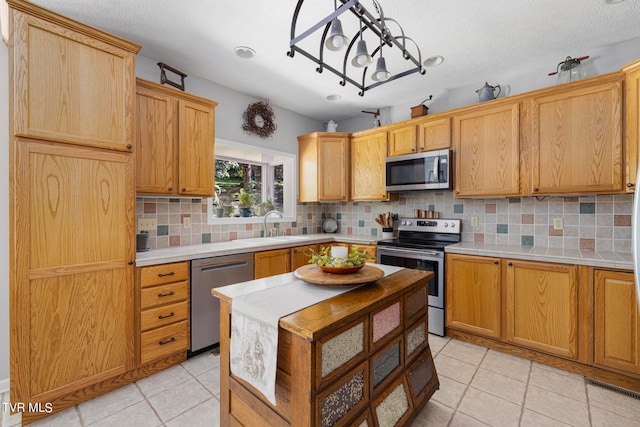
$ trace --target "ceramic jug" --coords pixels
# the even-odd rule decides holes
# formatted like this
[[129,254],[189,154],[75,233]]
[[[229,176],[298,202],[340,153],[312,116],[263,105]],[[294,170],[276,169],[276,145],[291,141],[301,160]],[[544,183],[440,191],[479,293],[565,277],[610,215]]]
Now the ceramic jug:
[[336,123],[332,120],[331,119],[328,123],[324,123],[325,130],[328,132],[336,132],[337,130],[338,124]]
[[[476,91],[479,96],[479,102],[482,102],[495,99],[499,96],[501,89],[500,85],[492,86],[491,87],[486,81],[484,86]],[[495,89],[498,89],[497,95],[495,92]]]

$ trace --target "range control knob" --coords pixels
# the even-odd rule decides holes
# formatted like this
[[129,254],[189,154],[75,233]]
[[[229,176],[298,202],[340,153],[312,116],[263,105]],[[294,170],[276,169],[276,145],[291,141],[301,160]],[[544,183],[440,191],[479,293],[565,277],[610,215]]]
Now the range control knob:
[[449,224],[445,222],[444,225],[445,228],[449,226]]
[[455,228],[455,223],[452,222],[451,225],[452,228]]
[[410,225],[408,226],[412,225],[412,222],[411,221],[406,221],[406,225]]

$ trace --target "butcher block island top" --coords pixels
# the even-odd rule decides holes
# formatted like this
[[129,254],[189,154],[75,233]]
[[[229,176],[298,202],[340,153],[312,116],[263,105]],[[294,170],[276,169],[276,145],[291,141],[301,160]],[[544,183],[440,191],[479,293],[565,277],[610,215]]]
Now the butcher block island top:
[[[427,306],[429,272],[370,264],[384,271],[384,277],[371,283],[349,287],[328,287],[303,282],[290,273],[213,289],[212,294],[221,300],[220,325],[220,376],[221,426],[408,426],[439,386],[428,343]],[[275,317],[277,349],[274,353],[275,388],[268,385],[270,335],[264,329]],[[311,303],[281,316],[285,306],[293,307],[300,300]]]

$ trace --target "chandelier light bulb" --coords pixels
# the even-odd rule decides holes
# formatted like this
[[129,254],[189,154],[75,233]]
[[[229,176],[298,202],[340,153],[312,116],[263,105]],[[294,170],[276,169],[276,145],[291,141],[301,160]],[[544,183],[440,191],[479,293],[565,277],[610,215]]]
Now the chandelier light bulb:
[[325,44],[326,48],[332,51],[336,51],[341,50],[344,46],[348,44],[349,40],[344,34],[342,28],[341,21],[337,18],[332,21],[330,29],[330,36],[326,40]]

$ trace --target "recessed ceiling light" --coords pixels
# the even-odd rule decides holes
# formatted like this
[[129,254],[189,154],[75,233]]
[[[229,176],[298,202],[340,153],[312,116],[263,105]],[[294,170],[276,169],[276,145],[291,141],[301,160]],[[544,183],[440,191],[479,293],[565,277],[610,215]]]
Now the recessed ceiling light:
[[330,101],[336,101],[341,99],[341,95],[337,94],[331,94],[327,96],[326,99]]
[[434,67],[439,65],[444,61],[444,57],[439,55],[435,56],[432,56],[426,59],[422,64],[426,67]]
[[604,1],[608,4],[614,4],[623,2],[625,0],[606,0]]
[[237,46],[234,50],[237,56],[244,59],[249,59],[254,57],[256,53],[255,50],[249,47],[245,46]]

